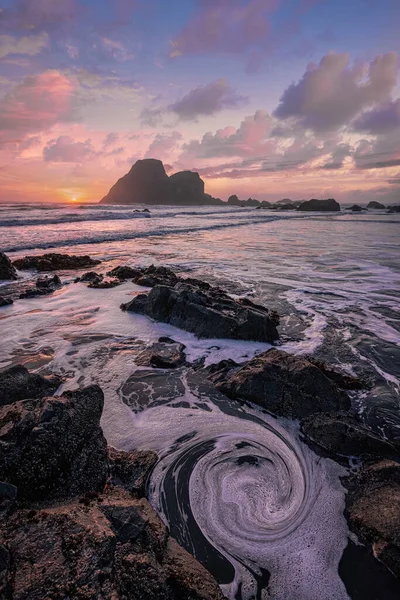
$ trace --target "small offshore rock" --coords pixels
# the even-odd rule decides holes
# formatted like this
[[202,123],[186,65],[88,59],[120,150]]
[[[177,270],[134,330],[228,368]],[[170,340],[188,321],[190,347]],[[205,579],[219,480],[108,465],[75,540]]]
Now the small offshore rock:
[[98,278],[91,281],[88,286],[89,288],[100,289],[107,289],[115,287],[121,285],[122,281],[121,280],[116,278],[112,279],[100,278]]
[[58,275],[56,274],[52,277],[47,277],[39,278],[36,282],[36,288],[29,288],[24,292],[20,294],[19,298],[24,299],[37,297],[49,295],[58,289],[62,287],[62,283]]
[[367,204],[367,208],[370,209],[384,209],[387,207],[381,203],[377,201],[371,201]]
[[41,398],[45,396],[54,394],[61,383],[62,379],[55,375],[44,377],[39,374],[29,372],[24,366],[16,365],[0,373],[0,406],[8,405],[21,400]]
[[153,287],[157,285],[165,285],[172,286],[176,284],[179,280],[175,273],[170,269],[168,267],[151,265],[150,267],[144,269],[140,275],[133,280],[138,285],[149,287]]
[[186,360],[186,356],[184,352],[185,346],[182,344],[171,341],[166,342],[168,343],[158,342],[153,344],[141,352],[135,359],[136,364],[142,366],[147,366],[155,368],[162,368],[167,369],[176,368],[183,365]]
[[86,268],[100,264],[101,260],[95,260],[88,256],[60,254],[56,253],[49,253],[44,255],[32,256],[26,256],[13,262],[14,267],[21,270],[26,270],[35,269],[39,271],[72,270]]
[[335,212],[340,211],[340,205],[335,199],[329,198],[331,199],[313,199],[306,201],[302,202],[297,208],[298,211],[318,211]]
[[114,278],[115,277],[121,280],[135,279],[141,275],[143,271],[143,269],[126,266],[118,266],[113,269],[107,273],[107,275]]
[[0,280],[16,280],[18,277],[16,269],[6,254],[0,251]]
[[93,271],[89,271],[83,275],[79,278],[76,279],[76,282],[90,282],[103,279],[103,275],[95,272]]

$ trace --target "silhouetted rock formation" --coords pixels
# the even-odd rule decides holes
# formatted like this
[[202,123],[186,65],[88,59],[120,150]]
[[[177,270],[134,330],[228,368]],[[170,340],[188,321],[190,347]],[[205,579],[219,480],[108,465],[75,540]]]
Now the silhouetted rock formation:
[[328,211],[326,212],[340,211],[340,205],[335,199],[329,198],[331,199],[312,199],[301,203],[297,210],[302,211]]
[[17,273],[15,268],[12,264],[9,258],[2,252],[0,252],[0,280],[17,280]]
[[367,211],[367,209],[356,204],[355,204],[350,207],[346,208],[346,210],[354,212],[363,212]]
[[204,183],[197,172],[186,171],[178,172],[170,177],[166,174],[163,164],[160,160],[152,159],[144,159],[136,162],[128,173],[117,181],[112,187],[107,195],[100,202],[104,204],[144,204],[177,205],[211,205],[222,204],[222,201],[204,193]]
[[258,200],[251,198],[246,199],[248,200],[240,200],[237,195],[231,195],[228,199],[227,204],[231,206],[251,207],[262,208],[260,207],[266,208],[270,206],[270,203],[266,202],[265,201],[261,202]]
[[391,205],[393,206],[388,206],[388,211],[387,211],[389,214],[400,213],[400,205]]
[[367,208],[370,209],[385,209],[386,207],[384,205],[377,201],[371,201],[367,204]]

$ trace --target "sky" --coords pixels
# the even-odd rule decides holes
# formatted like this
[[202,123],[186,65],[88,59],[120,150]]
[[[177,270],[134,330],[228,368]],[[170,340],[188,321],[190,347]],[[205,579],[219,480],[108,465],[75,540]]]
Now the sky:
[[138,158],[161,158],[168,173],[188,169],[200,172],[208,193],[226,200],[230,194],[272,201],[287,198],[334,197],[345,202],[400,202],[400,0],[0,0],[0,202],[61,201],[98,202]]

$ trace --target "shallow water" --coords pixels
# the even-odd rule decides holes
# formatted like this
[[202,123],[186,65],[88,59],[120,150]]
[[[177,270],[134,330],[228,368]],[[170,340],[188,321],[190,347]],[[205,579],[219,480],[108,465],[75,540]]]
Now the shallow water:
[[[338,574],[338,565],[348,538],[343,514],[344,494],[339,477],[343,470],[331,461],[315,456],[298,438],[296,424],[276,420],[253,406],[241,407],[208,389],[190,370],[179,371],[166,378],[135,366],[135,356],[144,346],[166,334],[186,344],[189,361],[204,356],[207,364],[229,357],[241,362],[269,345],[225,340],[197,340],[193,335],[121,310],[118,306],[143,289],[129,282],[110,290],[96,290],[72,282],[77,273],[63,273],[62,280],[70,283],[48,298],[17,301],[13,306],[0,309],[0,368],[21,362],[44,373],[55,372],[66,378],[61,390],[98,382],[105,391],[106,404],[102,423],[109,443],[121,448],[154,448],[161,456],[150,483],[150,499],[180,542],[188,548],[217,576],[229,598],[343,599],[348,593]],[[247,295],[281,312],[281,348],[290,352],[312,354],[368,379],[371,388],[353,397],[354,404],[369,424],[391,437],[400,437],[399,389],[400,371],[400,216],[383,214],[339,215],[280,213],[250,209],[152,207],[150,218],[123,207],[53,208],[1,206],[0,211],[1,246],[13,258],[45,250],[89,254],[104,261],[97,270],[104,272],[118,264],[166,264],[181,272],[221,284],[232,294]]]

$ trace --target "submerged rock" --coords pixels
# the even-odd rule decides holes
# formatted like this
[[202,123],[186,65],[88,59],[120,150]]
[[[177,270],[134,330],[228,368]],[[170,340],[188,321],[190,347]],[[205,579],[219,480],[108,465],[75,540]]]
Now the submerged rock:
[[363,459],[380,458],[384,457],[389,458],[400,457],[400,446],[389,442],[378,435],[359,421],[356,416],[345,412],[338,413],[314,414],[301,421],[301,430],[307,441],[319,447],[331,456],[359,457]]
[[[312,362],[301,356],[293,356],[277,349],[271,349],[257,356],[243,365],[236,365],[224,360],[220,369],[215,364],[209,371],[209,376],[219,390],[231,398],[253,402],[261,406],[274,414],[294,418],[303,418],[313,413],[346,410],[350,409],[350,401],[348,397],[331,378],[326,375],[322,369]],[[347,377],[346,377],[342,387],[348,387]],[[340,373],[337,380],[340,381]]]
[[40,271],[71,270],[91,267],[100,264],[101,261],[93,259],[86,255],[85,256],[51,253],[38,256],[27,256],[23,258],[15,260],[13,264],[17,269],[24,270],[36,269]]
[[186,360],[186,356],[184,352],[185,346],[182,344],[175,342],[158,342],[153,344],[140,353],[135,359],[136,365],[167,369],[176,368],[183,365]]
[[53,277],[47,277],[39,278],[36,282],[36,288],[30,288],[21,293],[19,297],[21,299],[25,299],[43,296],[49,295],[53,293],[58,289],[62,287],[62,282],[56,273]]
[[6,254],[0,251],[0,280],[15,280],[18,278],[17,273],[15,268]]
[[329,198],[331,199],[323,199],[325,200],[317,199],[313,199],[303,202],[298,206],[297,210],[300,211],[328,211],[326,212],[340,211],[340,205],[335,199]]
[[147,294],[138,295],[129,303],[121,306],[122,309],[143,314],[156,320],[168,323],[174,326],[191,332],[201,338],[225,338],[272,342],[277,340],[279,336],[276,328],[276,321],[266,308],[254,304],[250,301],[237,301],[233,299],[220,289],[211,286],[205,287],[195,284],[184,281],[179,282],[173,287],[162,285],[157,285]]
[[23,366],[17,365],[8,369],[0,374],[0,406],[8,405],[21,400],[42,398],[47,395],[52,395],[57,389],[61,383],[61,378],[55,375],[48,377],[44,377],[35,373],[31,373]]
[[389,460],[383,460],[364,466],[359,472],[344,480],[344,486],[349,490],[346,499],[346,514],[350,528],[363,541],[372,545],[374,555],[395,575],[400,579],[400,463]]
[[93,386],[74,392],[65,392],[61,397],[50,397],[18,401],[0,408],[0,443],[2,451],[0,457],[0,480],[10,483],[18,487],[18,498],[32,501],[73,496],[90,491],[101,491],[106,481],[108,464],[106,442],[99,424],[104,402],[103,394],[99,386]]

